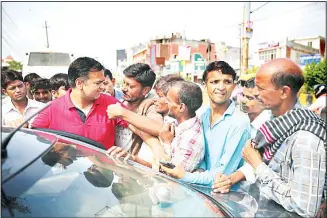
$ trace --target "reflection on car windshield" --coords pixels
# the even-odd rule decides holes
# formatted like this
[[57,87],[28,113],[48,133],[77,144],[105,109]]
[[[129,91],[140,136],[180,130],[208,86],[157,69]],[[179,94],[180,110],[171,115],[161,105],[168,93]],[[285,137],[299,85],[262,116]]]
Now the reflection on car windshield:
[[[82,216],[95,217],[125,216],[130,217],[160,216],[207,217],[223,216],[218,207],[214,205],[202,195],[174,182],[134,166],[109,157],[105,154],[82,146],[69,144],[61,140],[39,160],[13,179],[4,184],[7,196],[19,198],[25,210],[14,209],[16,216],[48,217],[53,216],[78,217]],[[19,189],[12,189],[18,186],[24,186]],[[27,181],[23,185],[21,181]]]

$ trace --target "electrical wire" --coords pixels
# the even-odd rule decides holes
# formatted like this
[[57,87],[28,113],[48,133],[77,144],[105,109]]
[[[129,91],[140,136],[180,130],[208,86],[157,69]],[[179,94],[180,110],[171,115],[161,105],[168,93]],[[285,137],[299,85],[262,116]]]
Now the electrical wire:
[[264,4],[252,11],[250,11],[251,14],[263,7],[269,3],[271,2],[267,2]]

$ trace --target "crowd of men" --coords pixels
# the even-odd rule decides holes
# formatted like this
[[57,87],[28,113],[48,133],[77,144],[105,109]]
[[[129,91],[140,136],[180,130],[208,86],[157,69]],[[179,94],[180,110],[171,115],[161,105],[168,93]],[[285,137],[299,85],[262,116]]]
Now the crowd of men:
[[[101,143],[110,155],[132,160],[185,182],[203,185],[212,187],[213,192],[226,193],[232,190],[238,190],[242,184],[257,184],[261,194],[281,205],[288,211],[304,216],[324,216],[326,209],[326,106],[327,86],[322,84],[314,87],[317,99],[309,109],[303,109],[298,100],[298,93],[304,82],[303,74],[298,65],[288,59],[276,59],[262,65],[254,77],[242,83],[242,98],[239,104],[230,97],[237,84],[237,76],[233,68],[225,61],[214,61],[207,66],[202,77],[204,93],[199,85],[185,80],[177,75],[166,75],[156,80],[156,75],[149,65],[141,63],[131,65],[124,70],[123,87],[119,90],[115,88],[115,79],[110,71],[97,61],[88,57],[81,57],[72,62],[66,74],[59,73],[49,79],[41,78],[33,72],[23,77],[13,70],[2,70],[2,91],[8,96],[2,102],[2,125],[15,127],[22,123],[24,119],[32,114],[46,103],[52,102],[25,126],[31,128],[46,128],[68,132],[83,136]],[[203,94],[208,94],[209,103],[207,107],[203,105]],[[161,164],[160,160],[173,163],[174,167]]]

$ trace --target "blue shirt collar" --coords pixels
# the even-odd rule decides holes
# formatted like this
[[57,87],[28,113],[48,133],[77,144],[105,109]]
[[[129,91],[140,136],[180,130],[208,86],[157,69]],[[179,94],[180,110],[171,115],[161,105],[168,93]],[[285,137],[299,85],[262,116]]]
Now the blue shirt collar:
[[[235,102],[233,100],[229,100],[231,101],[231,103],[227,109],[224,113],[222,117],[218,120],[217,120],[213,126],[214,126],[221,121],[224,120],[227,115],[232,115],[234,113],[236,106]],[[211,109],[209,106],[203,115],[207,118],[205,119],[208,119],[209,120],[209,124],[210,126],[210,119]]]

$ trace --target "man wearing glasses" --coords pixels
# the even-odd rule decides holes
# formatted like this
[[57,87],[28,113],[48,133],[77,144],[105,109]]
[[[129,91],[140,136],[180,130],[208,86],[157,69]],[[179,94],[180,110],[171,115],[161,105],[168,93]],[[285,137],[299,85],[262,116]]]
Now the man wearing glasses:
[[129,124],[125,121],[119,118],[113,119],[109,119],[106,111],[108,106],[112,104],[120,103],[118,100],[111,96],[102,93],[104,90],[104,86],[103,82],[105,81],[104,68],[98,61],[88,57],[80,57],[70,64],[68,71],[68,80],[69,84],[72,88],[68,90],[64,96],[51,102],[51,105],[37,115],[37,116],[32,124],[32,128],[46,128],[68,132],[86,137],[96,141],[104,145],[105,149],[109,149],[114,143],[116,126],[119,125],[127,128]]

